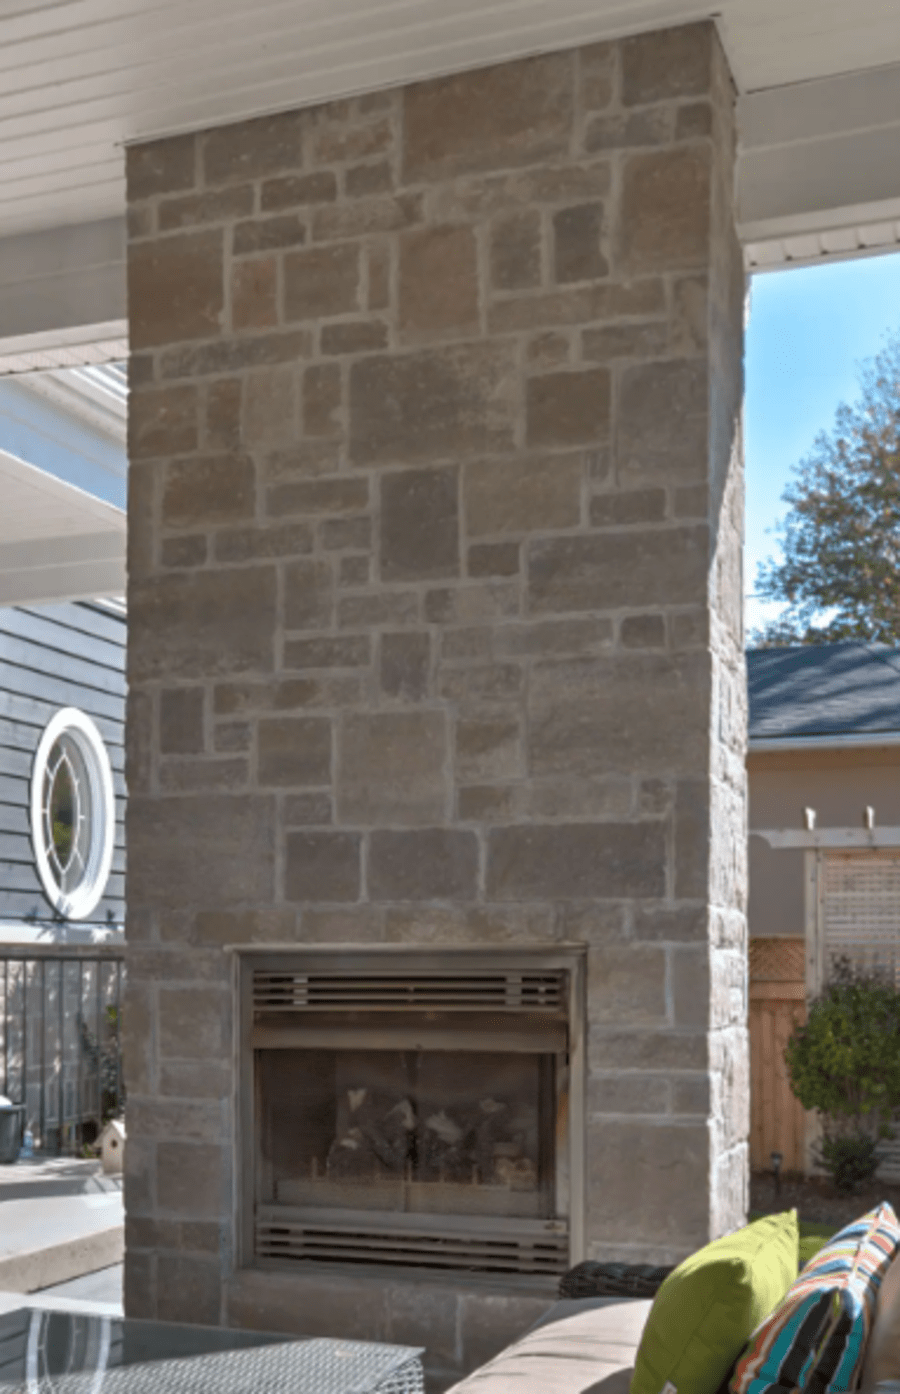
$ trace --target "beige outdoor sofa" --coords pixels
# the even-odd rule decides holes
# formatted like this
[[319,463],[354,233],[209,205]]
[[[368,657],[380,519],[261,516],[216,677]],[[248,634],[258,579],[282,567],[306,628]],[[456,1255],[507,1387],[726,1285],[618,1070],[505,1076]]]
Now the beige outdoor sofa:
[[527,1334],[453,1388],[448,1394],[628,1394],[638,1345],[652,1303],[650,1299],[612,1298],[591,1298],[557,1303]]

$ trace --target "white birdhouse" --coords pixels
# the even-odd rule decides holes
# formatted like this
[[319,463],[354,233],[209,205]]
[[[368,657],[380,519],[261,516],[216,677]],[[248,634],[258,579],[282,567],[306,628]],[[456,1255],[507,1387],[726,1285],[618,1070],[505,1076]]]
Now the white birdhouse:
[[123,1169],[125,1141],[126,1135],[124,1121],[113,1119],[104,1128],[99,1139],[100,1151],[103,1171],[108,1174],[121,1173]]

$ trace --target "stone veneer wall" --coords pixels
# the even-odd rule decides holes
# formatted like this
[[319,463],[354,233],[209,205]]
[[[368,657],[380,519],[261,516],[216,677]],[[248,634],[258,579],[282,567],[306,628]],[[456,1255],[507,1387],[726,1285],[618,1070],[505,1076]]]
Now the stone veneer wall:
[[732,221],[732,89],[712,25],[698,25],[506,65],[129,149],[131,379],[128,994],[125,1016],[128,1102],[126,1306],[130,1314],[423,1341],[444,1371],[472,1367],[546,1300],[435,1283],[234,1271],[233,995],[229,944],[536,944],[575,940],[589,945],[588,1234],[590,1256],[671,1261],[744,1219],[746,1195],[744,684],[741,621],[742,267]]

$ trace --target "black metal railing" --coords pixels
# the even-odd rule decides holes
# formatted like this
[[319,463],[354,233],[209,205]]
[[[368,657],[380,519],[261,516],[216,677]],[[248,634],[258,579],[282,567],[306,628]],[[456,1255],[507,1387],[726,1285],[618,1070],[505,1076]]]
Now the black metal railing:
[[121,1061],[121,1007],[124,971],[122,946],[69,947],[0,945],[0,1091],[15,1104],[25,1105],[25,1129],[31,1132],[36,1150],[52,1155],[80,1155],[85,1147],[95,1141],[106,1121],[120,1112],[124,1101]]

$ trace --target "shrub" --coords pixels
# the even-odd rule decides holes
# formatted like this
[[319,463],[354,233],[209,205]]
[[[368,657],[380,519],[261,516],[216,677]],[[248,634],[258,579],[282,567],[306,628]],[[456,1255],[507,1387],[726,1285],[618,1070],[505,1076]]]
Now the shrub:
[[805,1109],[816,1109],[822,1117],[824,1137],[819,1158],[840,1189],[852,1189],[873,1176],[878,1163],[875,1148],[878,1137],[893,1135],[890,1124],[895,1109],[900,1108],[900,996],[892,982],[882,977],[855,973],[845,961],[836,965],[832,978],[819,998],[811,1004],[807,1022],[795,1030],[784,1052],[793,1092]]

